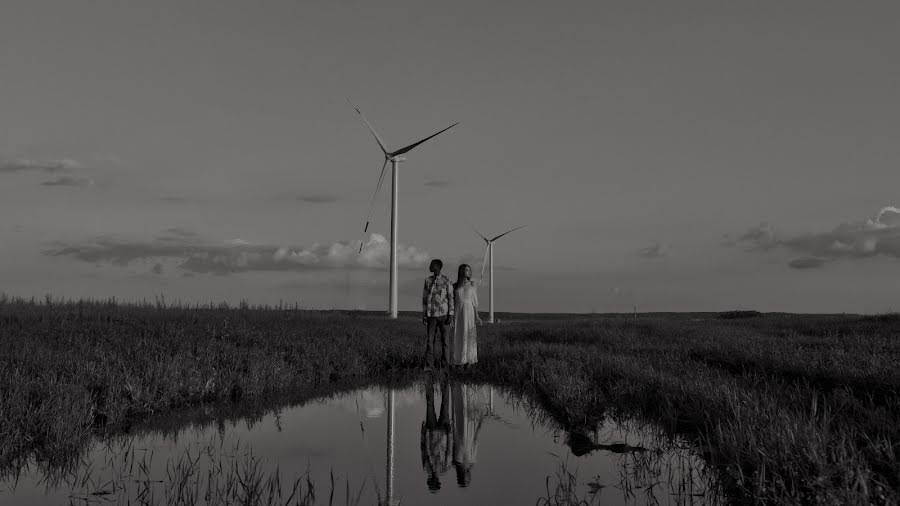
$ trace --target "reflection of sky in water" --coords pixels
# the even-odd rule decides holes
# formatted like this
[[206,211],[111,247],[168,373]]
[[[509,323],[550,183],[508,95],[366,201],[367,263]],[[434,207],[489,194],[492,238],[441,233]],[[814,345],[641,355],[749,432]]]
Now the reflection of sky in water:
[[[594,431],[573,435],[540,423],[541,413],[535,406],[492,387],[437,383],[429,396],[425,384],[394,391],[393,498],[407,504],[530,504],[556,490],[562,473],[575,473],[575,494],[596,504],[678,504],[707,502],[711,498],[684,494],[702,492],[705,483],[701,476],[702,462],[687,449],[659,436],[658,430],[629,421],[622,424],[608,420]],[[386,392],[380,388],[367,389],[282,410],[253,423],[240,421],[216,425],[183,430],[174,437],[151,433],[116,440],[112,447],[130,443],[138,460],[154,454],[149,467],[151,479],[166,480],[167,471],[179,457],[201,455],[200,448],[212,446],[214,457],[202,456],[198,476],[205,476],[210,461],[247,458],[250,453],[260,459],[267,474],[278,468],[285,484],[308,472],[321,498],[329,495],[333,471],[342,503],[348,479],[354,495],[362,488],[363,504],[371,504],[386,491],[387,433]],[[68,503],[71,489],[48,488],[37,471],[23,472],[13,493],[11,480],[0,481],[0,503],[38,505]],[[121,471],[124,451],[98,444],[89,453],[95,486],[117,478],[134,488],[134,476]],[[84,496],[92,491],[89,486],[79,486],[77,491]],[[163,483],[155,485],[159,499],[164,498]],[[428,412],[426,399],[432,401],[433,411]],[[599,488],[598,494],[590,495],[591,488]]]
[[[344,408],[353,413],[359,414],[363,414],[368,418],[377,418],[383,415],[385,411],[385,400],[384,391],[379,388],[369,388],[364,390],[360,390],[334,400],[333,403]],[[395,392],[395,408],[421,402],[420,393],[415,389],[407,389]]]

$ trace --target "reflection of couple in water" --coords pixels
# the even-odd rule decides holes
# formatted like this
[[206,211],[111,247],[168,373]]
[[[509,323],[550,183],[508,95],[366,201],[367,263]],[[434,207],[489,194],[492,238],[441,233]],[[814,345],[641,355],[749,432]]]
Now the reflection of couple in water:
[[435,415],[434,399],[435,381],[430,377],[426,385],[426,416],[421,429],[420,445],[423,468],[427,475],[426,482],[430,491],[435,492],[441,488],[440,476],[448,470],[451,463],[455,470],[458,487],[468,487],[472,478],[472,469],[476,461],[478,433],[486,416],[482,405],[477,398],[478,387],[457,383],[450,385],[449,379],[445,374],[440,381],[441,395],[439,414]]

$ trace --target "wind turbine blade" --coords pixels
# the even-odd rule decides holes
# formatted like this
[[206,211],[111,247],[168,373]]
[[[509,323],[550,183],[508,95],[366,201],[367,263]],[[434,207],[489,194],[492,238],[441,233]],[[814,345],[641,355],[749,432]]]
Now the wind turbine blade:
[[459,124],[458,122],[436,133],[410,145],[388,154],[390,156],[394,156],[401,155],[408,152],[417,146]]
[[489,240],[491,242],[495,241],[504,236],[516,230],[523,228],[528,225],[524,225],[512,229],[505,232]]
[[484,258],[482,264],[482,268],[480,277],[479,284],[483,284],[483,276],[487,260],[488,249],[490,248],[490,243],[488,242],[486,247],[485,252]]
[[[366,233],[369,225],[371,216],[378,193],[383,183],[386,165],[388,160],[389,159],[385,158],[378,181],[376,187],[375,191],[371,200],[368,212],[366,218],[366,223],[364,229],[363,236]],[[359,253],[361,254],[363,243],[361,242]]]
[[489,242],[489,239],[482,234],[473,226],[474,227],[472,227],[476,234],[480,237],[487,243]]
[[379,145],[384,154],[387,156],[388,152],[386,148],[384,143],[379,136],[372,125],[369,122],[359,108],[354,105],[348,98],[347,100],[349,104],[353,107],[362,118],[375,138],[376,141]]

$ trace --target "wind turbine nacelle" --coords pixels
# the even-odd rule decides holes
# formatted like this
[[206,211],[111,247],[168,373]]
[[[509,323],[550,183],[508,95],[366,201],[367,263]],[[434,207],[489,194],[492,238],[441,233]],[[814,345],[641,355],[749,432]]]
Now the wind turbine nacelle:
[[406,161],[406,157],[403,155],[398,155],[388,158],[393,162],[399,162]]

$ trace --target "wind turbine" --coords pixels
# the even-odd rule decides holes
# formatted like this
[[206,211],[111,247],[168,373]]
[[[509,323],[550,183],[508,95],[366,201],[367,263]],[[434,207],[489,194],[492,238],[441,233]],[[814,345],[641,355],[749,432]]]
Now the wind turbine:
[[[348,98],[348,101],[362,118],[375,138],[384,155],[385,159],[381,171],[371,202],[363,234],[367,232],[371,215],[375,200],[383,182],[385,169],[389,160],[392,164],[391,228],[390,273],[390,318],[397,318],[398,311],[397,294],[398,287],[397,278],[397,247],[398,225],[398,187],[399,163],[406,160],[403,155],[421,144],[459,124],[458,122],[412,144],[394,151],[388,151],[385,144],[360,110]],[[362,253],[362,243],[358,252]]]
[[506,235],[516,230],[523,228],[528,225],[523,225],[509,230],[501,234],[489,239],[483,235],[476,229],[475,232],[485,241],[486,245],[485,260],[482,265],[481,278],[483,279],[484,269],[488,260],[490,264],[489,275],[489,283],[490,287],[489,292],[489,323],[494,323],[494,306],[493,302],[494,298],[493,259],[493,250],[494,242]]

